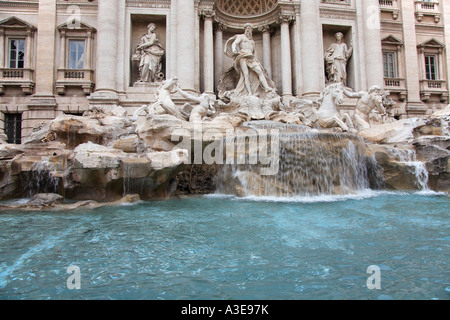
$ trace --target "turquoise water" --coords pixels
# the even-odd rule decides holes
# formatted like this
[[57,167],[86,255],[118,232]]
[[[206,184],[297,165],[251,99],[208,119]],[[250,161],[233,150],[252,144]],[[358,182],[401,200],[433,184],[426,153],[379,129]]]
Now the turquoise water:
[[[229,197],[214,196],[146,202],[132,205],[68,212],[5,212],[0,214],[0,299],[276,299],[293,300],[302,299],[450,299],[449,247],[450,243],[450,196],[429,193],[391,193],[366,191],[356,196],[283,199],[240,199]],[[71,264],[80,267],[81,290],[69,290],[65,284],[70,275],[66,271]],[[381,289],[369,290],[366,284],[370,275],[366,269],[372,265],[379,266]]]

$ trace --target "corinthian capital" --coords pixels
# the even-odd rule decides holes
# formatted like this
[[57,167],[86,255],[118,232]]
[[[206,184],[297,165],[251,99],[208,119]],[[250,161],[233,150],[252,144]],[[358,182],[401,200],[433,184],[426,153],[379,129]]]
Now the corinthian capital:
[[270,33],[271,33],[275,30],[269,25],[263,25],[265,26],[261,26],[258,28],[258,32],[259,31],[263,33],[267,32]]
[[215,14],[215,11],[212,9],[201,9],[199,12],[200,17],[203,17],[205,19],[210,19],[214,18]]
[[295,21],[295,16],[291,14],[289,14],[281,13],[279,17],[278,18],[278,22],[281,23],[292,23],[290,22]]

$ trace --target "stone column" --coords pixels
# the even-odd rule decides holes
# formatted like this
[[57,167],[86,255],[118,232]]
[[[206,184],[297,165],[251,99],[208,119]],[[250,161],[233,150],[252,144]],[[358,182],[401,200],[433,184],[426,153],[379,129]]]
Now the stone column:
[[321,21],[320,22],[319,0],[302,0],[301,5],[301,10],[302,10],[300,23],[302,50],[301,61],[302,59],[303,83],[303,96],[319,96],[325,85],[323,52],[323,39]]
[[426,112],[426,107],[421,100],[420,95],[420,78],[421,62],[419,64],[415,23],[416,23],[415,12],[415,7],[408,1],[401,1],[401,11],[403,22],[404,43],[405,55],[406,79],[407,97],[406,112],[409,114],[422,114]]
[[290,33],[290,23],[295,17],[288,15],[283,15],[280,17],[281,27],[281,53],[282,85],[282,97],[287,98],[292,97],[292,69],[291,56]]
[[[25,68],[27,69],[31,69],[32,67],[32,50],[33,42],[32,40],[34,32],[33,30],[29,29],[28,31],[27,29],[26,48]],[[0,52],[4,52],[5,51],[0,51]]]
[[89,69],[90,70],[92,66],[91,65],[92,46],[92,40],[93,34],[89,30],[86,45],[86,50],[85,57],[86,55],[85,64],[85,69]]
[[[55,72],[56,16],[56,0],[39,0],[38,19],[38,29],[36,57],[37,62],[35,69],[35,93],[30,99],[28,103],[28,110],[23,113],[22,136],[25,137],[32,132],[32,129],[41,123],[55,118],[57,104],[54,94]],[[27,45],[31,47],[31,41],[27,41]],[[27,56],[27,63],[29,66],[30,61]],[[32,38],[29,34],[27,38]],[[25,48],[30,52],[30,48]]]
[[166,78],[169,79],[177,75],[177,54],[176,56],[177,48],[177,0],[171,0],[170,23],[168,32],[168,36],[167,38],[171,40],[169,41],[166,52],[167,63],[166,68]]
[[442,9],[444,13],[443,18],[444,18],[445,34],[445,43],[446,47],[444,52],[446,59],[445,63],[446,67],[445,73],[442,78],[447,81],[447,88],[449,88],[450,90],[450,3],[448,2],[444,2],[444,3],[440,5],[443,5],[443,9]]
[[116,27],[117,46],[116,53],[116,61],[115,88],[118,93],[125,93],[127,85],[125,83],[125,65],[129,63],[128,59],[125,59],[126,54],[124,49],[122,49],[126,47],[126,41],[129,41],[129,37],[125,34],[126,24],[126,0],[118,0],[116,10],[117,14]]
[[118,39],[117,36],[117,28],[118,8],[119,0],[114,0],[102,1],[102,0],[98,2],[98,25],[97,52],[96,75],[96,92],[109,92],[113,94],[117,92],[116,91],[117,52]]
[[[369,88],[376,85],[382,88],[384,87],[383,80],[383,60],[380,27],[380,17],[379,0],[362,0],[363,15],[365,58],[367,87]],[[414,7],[407,1],[402,1],[408,3],[408,5]]]
[[262,32],[263,40],[263,66],[267,72],[269,78],[272,78],[272,68],[271,59],[272,61],[271,52],[271,36],[272,28],[268,25],[264,26],[259,28],[260,29],[258,30]]
[[[5,62],[5,55],[4,57],[5,49],[5,44],[4,29],[2,28],[0,28],[0,52],[2,55],[2,57],[0,59],[0,68],[4,68]],[[28,48],[27,50],[29,50]]]
[[38,62],[35,69],[36,75],[36,96],[53,96],[54,78],[55,41],[56,34],[55,30],[56,26],[56,0],[43,0],[39,2],[38,21],[38,34],[36,58]]
[[196,36],[196,29],[195,27],[197,18],[195,14],[195,0],[183,0],[177,2],[177,24],[178,22],[177,31],[177,71],[180,87],[185,90],[195,91],[195,58],[195,45],[194,40]]
[[204,51],[203,60],[203,86],[204,92],[213,95],[214,93],[214,50],[213,27],[213,18],[215,14],[213,10],[204,10],[200,13],[204,20]]
[[60,44],[59,69],[65,69],[66,67],[66,41],[65,30],[61,30]]
[[223,35],[223,31],[227,29],[224,25],[219,23],[216,28],[215,35],[215,48],[214,52],[215,52],[214,60],[215,66],[214,65],[215,75],[215,79],[214,83],[216,89],[218,85],[223,72],[223,58],[224,54]]

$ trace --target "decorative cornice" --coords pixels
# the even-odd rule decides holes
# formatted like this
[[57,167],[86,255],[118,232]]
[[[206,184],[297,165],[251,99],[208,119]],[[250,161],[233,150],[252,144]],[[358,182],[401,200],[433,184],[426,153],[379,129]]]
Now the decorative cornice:
[[348,20],[356,20],[357,14],[356,15],[356,10],[352,9],[344,9],[330,8],[326,7],[328,8],[320,8],[320,17],[323,18],[333,19]]
[[171,6],[171,0],[126,0],[126,6],[129,7],[150,8],[170,8]]
[[0,1],[0,7],[4,7],[23,8],[29,8],[38,9],[39,7],[39,5],[38,0],[29,0],[25,1]]
[[321,3],[328,4],[347,5],[348,7],[350,4],[350,0],[321,0]]

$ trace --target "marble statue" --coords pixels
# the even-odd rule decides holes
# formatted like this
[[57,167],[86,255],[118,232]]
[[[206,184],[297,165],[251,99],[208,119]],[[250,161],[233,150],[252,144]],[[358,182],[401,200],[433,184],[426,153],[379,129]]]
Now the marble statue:
[[136,48],[136,51],[132,59],[139,62],[139,82],[155,82],[163,79],[164,75],[161,74],[162,66],[161,59],[165,52],[163,47],[159,43],[159,41],[155,32],[156,26],[154,23],[150,23],[147,27],[148,31],[141,39],[139,44]]
[[272,118],[275,112],[279,111],[282,103],[280,97],[276,91],[275,83],[269,78],[267,73],[260,62],[255,55],[255,42],[253,39],[253,29],[251,24],[245,24],[244,29],[244,33],[235,35],[227,40],[224,51],[227,56],[233,59],[233,66],[226,71],[222,76],[217,87],[218,97],[217,105],[225,104],[225,109],[253,120],[259,120]]
[[150,116],[157,114],[169,114],[174,116],[182,120],[187,120],[188,117],[178,108],[172,100],[171,95],[173,93],[175,93],[178,86],[178,80],[177,76],[172,78],[164,81],[160,86],[157,91],[156,95],[157,101],[153,104],[149,106],[145,105],[138,109],[134,114],[132,120],[136,121],[139,115],[142,111],[146,111]]
[[347,84],[347,71],[346,69],[348,60],[351,56],[353,51],[352,44],[348,47],[343,41],[343,34],[339,32],[335,34],[336,42],[332,43],[328,48],[325,54],[325,59],[327,68],[328,80],[331,83],[339,82],[346,86]]
[[386,117],[386,110],[383,104],[386,98],[386,93],[381,88],[377,86],[372,86],[368,92],[363,91],[355,92],[350,92],[344,88],[343,91],[345,95],[351,98],[358,98],[356,107],[355,112],[352,118],[352,122],[356,129],[360,130],[367,129],[371,127],[369,117],[370,113],[375,109],[379,112],[382,117]]
[[258,95],[260,91],[270,93],[275,91],[274,86],[269,85],[270,81],[266,73],[259,60],[255,56],[255,43],[252,34],[252,24],[246,24],[244,28],[244,33],[233,36],[226,43],[225,50],[225,54],[233,59],[234,61],[233,67],[239,76],[239,80],[234,90],[235,94],[244,95]]
[[[309,125],[315,124],[322,128],[340,127],[345,132],[353,129],[353,128],[350,116],[346,112],[342,118],[337,106],[343,103],[344,99],[344,88],[342,83],[334,83],[327,86],[316,101],[309,101],[305,99],[296,99],[291,101],[291,106],[296,110],[296,114],[302,114],[301,120],[304,124]],[[316,105],[320,106],[317,108],[314,106]]]
[[214,105],[214,100],[206,93],[201,94],[199,97],[191,95],[183,90],[177,86],[176,89],[179,94],[196,105],[192,106],[191,103],[187,103],[182,107],[182,111],[185,114],[189,114],[189,122],[200,122],[207,116],[213,116],[216,112]]
[[[349,131],[350,127],[346,125],[341,116],[337,108],[337,105],[342,104],[344,100],[344,87],[342,83],[334,83],[327,86],[322,93],[318,101],[320,107],[316,113],[317,119],[319,125],[324,128],[339,127],[345,132]],[[348,123],[350,121],[350,117],[345,113],[345,118]]]

